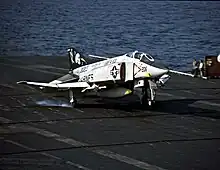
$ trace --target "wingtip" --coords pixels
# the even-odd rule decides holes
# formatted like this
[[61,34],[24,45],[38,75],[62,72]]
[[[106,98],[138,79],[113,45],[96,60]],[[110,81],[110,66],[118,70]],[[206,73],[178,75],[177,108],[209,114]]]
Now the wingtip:
[[27,81],[18,81],[17,84],[27,84]]

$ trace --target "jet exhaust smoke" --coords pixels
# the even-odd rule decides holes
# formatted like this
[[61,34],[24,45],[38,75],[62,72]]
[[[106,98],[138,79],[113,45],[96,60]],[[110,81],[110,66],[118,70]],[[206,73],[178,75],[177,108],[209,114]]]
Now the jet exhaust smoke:
[[58,107],[65,107],[69,108],[72,107],[70,104],[64,101],[58,100],[43,100],[41,101],[36,101],[36,104],[42,106]]

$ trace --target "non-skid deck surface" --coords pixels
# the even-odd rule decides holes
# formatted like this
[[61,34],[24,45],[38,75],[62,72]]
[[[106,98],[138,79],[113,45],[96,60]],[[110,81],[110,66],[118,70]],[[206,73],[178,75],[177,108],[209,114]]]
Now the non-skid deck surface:
[[68,60],[63,57],[0,57],[0,64],[1,77],[0,84],[0,169],[45,169],[93,169],[107,169],[111,170],[116,169],[150,169],[169,169],[173,170],[200,169],[219,169],[220,163],[220,80],[204,80],[183,76],[173,75],[165,87],[157,91],[157,103],[154,109],[145,108],[141,108],[136,97],[129,97],[119,100],[79,99],[80,104],[78,108],[70,108],[67,99],[63,98],[59,94],[55,97],[50,94],[44,94],[32,89],[16,84],[18,80],[30,80],[47,82],[68,72]]

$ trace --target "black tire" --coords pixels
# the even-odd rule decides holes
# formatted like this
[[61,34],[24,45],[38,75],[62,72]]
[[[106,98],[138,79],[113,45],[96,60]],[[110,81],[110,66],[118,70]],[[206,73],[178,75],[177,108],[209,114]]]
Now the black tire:
[[70,102],[71,106],[73,107],[71,108],[76,108],[78,104],[78,103],[75,97],[74,98],[74,102]]
[[144,106],[148,105],[148,99],[147,95],[143,95],[141,99],[141,105]]
[[72,108],[76,108],[78,105],[78,103],[72,102],[74,103],[70,103],[72,107]]

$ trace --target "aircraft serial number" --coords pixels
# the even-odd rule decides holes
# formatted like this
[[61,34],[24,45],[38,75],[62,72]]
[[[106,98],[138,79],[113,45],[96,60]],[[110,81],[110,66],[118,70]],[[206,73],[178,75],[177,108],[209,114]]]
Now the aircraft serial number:
[[86,65],[86,67],[82,67],[80,71],[80,73],[85,72],[89,69],[88,68]]
[[85,82],[89,82],[93,80],[93,74],[89,74],[84,76],[79,80]]
[[112,59],[114,60],[110,60],[106,61],[105,65],[113,64],[116,63],[117,59]]

